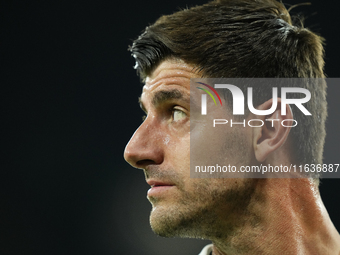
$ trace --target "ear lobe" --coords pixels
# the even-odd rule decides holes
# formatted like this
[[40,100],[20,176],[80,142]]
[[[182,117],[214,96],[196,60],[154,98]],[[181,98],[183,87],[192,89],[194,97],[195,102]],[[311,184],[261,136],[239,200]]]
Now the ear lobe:
[[[253,128],[253,143],[255,155],[257,161],[262,162],[266,160],[270,154],[271,154],[281,147],[285,142],[288,137],[290,130],[293,125],[293,116],[292,111],[289,105],[286,105],[286,115],[281,115],[281,98],[278,98],[278,102],[277,107],[274,112],[270,115],[264,116],[257,116],[257,118],[262,120],[265,124],[261,127],[257,127]],[[269,109],[272,105],[272,98],[258,107],[259,110],[265,110]],[[284,120],[284,125],[281,124]]]

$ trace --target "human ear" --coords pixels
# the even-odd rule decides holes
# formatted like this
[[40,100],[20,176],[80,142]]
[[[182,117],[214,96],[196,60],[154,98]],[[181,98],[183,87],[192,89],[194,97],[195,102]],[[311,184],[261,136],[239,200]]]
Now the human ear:
[[[255,118],[261,119],[264,123],[262,127],[253,127],[253,146],[255,154],[257,161],[262,162],[266,160],[269,155],[280,148],[285,142],[293,125],[293,114],[291,108],[287,103],[286,108],[286,115],[281,115],[281,98],[278,98],[277,106],[275,110],[272,114],[264,116],[258,116]],[[271,99],[260,105],[257,109],[262,110],[266,110],[271,108],[272,104],[272,99]]]

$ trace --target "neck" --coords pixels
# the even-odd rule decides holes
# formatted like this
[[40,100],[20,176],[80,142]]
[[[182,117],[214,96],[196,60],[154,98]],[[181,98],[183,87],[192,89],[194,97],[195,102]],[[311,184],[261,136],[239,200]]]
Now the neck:
[[260,179],[247,209],[245,216],[240,214],[242,221],[232,235],[228,235],[211,240],[214,242],[213,255],[250,254],[254,255],[259,254],[282,254],[282,250],[286,254],[329,254],[340,255],[340,237],[330,219],[321,199],[318,189],[312,181],[308,179]]

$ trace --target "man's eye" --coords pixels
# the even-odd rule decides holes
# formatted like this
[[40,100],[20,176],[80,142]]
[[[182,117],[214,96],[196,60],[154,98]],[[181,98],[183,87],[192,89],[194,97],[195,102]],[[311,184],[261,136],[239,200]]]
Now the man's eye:
[[173,109],[173,121],[175,121],[175,122],[183,120],[185,118],[186,118],[187,115],[182,111],[177,109]]

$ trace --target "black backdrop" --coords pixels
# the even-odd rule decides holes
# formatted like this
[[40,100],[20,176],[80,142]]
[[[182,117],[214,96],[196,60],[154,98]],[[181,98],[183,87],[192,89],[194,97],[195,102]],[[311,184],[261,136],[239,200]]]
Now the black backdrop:
[[[2,1],[1,14],[1,97],[2,155],[1,159],[0,236],[0,254],[7,254],[152,254],[197,254],[206,242],[194,240],[166,239],[155,236],[149,228],[148,217],[151,206],[146,199],[147,186],[141,171],[133,169],[123,161],[123,151],[126,143],[141,121],[142,114],[136,101],[142,88],[133,68],[134,62],[126,49],[147,24],[151,23],[162,14],[169,14],[181,7],[205,3],[201,0],[176,0],[162,3],[156,0],[130,1],[46,1],[27,1]],[[338,9],[330,0],[311,0],[312,6],[297,7],[293,12],[304,12],[307,26],[320,33],[327,39],[326,52],[326,72],[329,77],[339,77],[338,63],[340,39],[337,28],[339,24]],[[340,90],[336,88],[329,88],[330,116],[327,126],[328,134],[325,157],[326,163],[338,163],[339,127],[337,100]],[[322,196],[336,227],[340,230],[339,208],[340,180],[324,179],[321,185]],[[292,0],[291,4],[299,3]]]

